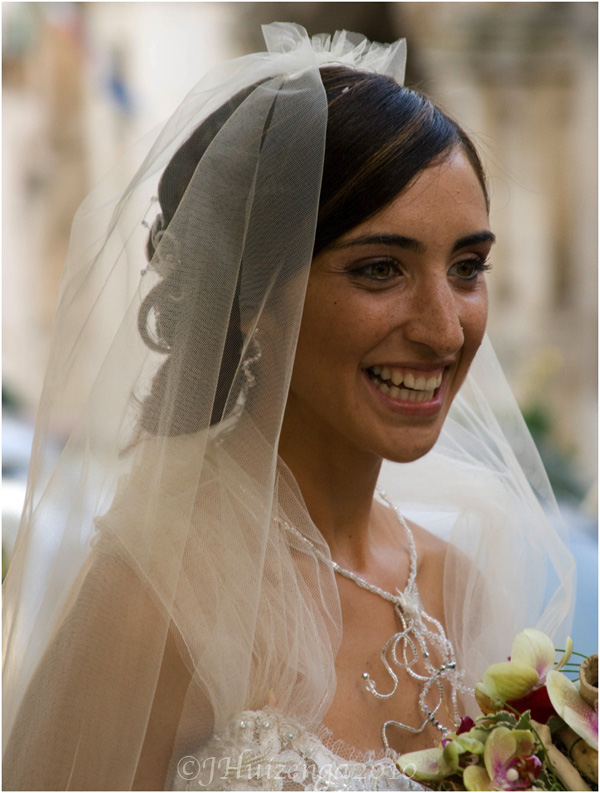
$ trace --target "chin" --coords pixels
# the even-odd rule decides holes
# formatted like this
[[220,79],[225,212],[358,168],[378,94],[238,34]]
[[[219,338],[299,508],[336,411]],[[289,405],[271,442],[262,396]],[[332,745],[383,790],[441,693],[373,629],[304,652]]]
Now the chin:
[[382,459],[398,463],[408,463],[413,462],[425,456],[433,448],[439,437],[440,431],[421,439],[414,438],[410,443],[405,439],[391,446],[389,442],[385,444],[385,448],[381,449],[380,455]]
[[432,449],[434,444],[431,444],[421,449],[409,450],[400,450],[383,455],[383,459],[391,462],[400,463],[411,463],[423,457]]

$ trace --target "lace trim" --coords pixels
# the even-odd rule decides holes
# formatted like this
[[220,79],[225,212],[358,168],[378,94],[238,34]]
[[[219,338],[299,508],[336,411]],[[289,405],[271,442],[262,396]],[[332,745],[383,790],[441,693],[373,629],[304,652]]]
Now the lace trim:
[[[421,786],[402,774],[394,762],[397,754],[390,749],[378,758],[376,752],[357,752],[338,740],[334,741],[327,728],[321,728],[316,734],[308,731],[294,720],[280,712],[268,708],[261,711],[245,711],[193,755],[186,756],[179,761],[173,784],[175,790],[361,790],[424,790]],[[341,756],[337,751],[343,751],[348,757]]]
[[315,733],[315,737],[330,751],[339,758],[352,762],[363,764],[372,764],[386,760],[390,760],[394,762],[399,758],[401,754],[390,747],[387,748],[383,747],[379,749],[360,750],[349,743],[340,738],[337,738],[331,729],[325,725],[321,725]]

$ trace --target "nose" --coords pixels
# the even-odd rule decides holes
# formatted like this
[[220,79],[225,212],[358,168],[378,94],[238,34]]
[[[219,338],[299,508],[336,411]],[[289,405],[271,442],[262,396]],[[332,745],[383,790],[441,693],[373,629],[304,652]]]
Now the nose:
[[432,277],[420,284],[414,286],[404,323],[404,337],[413,344],[427,347],[439,357],[445,357],[458,353],[464,344],[464,333],[461,320],[461,302],[444,273],[444,277]]

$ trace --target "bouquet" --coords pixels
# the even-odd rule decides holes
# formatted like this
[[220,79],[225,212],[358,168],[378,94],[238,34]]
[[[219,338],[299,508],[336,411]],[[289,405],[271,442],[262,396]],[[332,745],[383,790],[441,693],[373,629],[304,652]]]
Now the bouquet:
[[[598,788],[598,655],[582,656],[583,662],[572,662],[573,650],[570,638],[564,650],[556,650],[548,636],[536,629],[526,629],[515,638],[509,661],[489,666],[475,689],[475,697],[483,714],[474,720],[464,716],[458,729],[445,737],[440,746],[402,755],[397,762],[403,773],[435,790],[573,790],[584,791]],[[556,663],[556,653],[564,653]],[[569,674],[579,677],[574,683]]]

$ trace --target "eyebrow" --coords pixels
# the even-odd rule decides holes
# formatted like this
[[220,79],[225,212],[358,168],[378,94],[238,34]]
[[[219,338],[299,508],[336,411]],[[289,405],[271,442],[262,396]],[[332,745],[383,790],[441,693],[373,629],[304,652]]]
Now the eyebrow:
[[[394,246],[417,253],[422,254],[426,252],[426,246],[421,242],[416,239],[396,234],[383,234],[369,234],[361,235],[345,242],[339,243],[334,243],[331,247],[334,249],[342,249],[355,246],[366,245],[389,245]],[[455,242],[452,248],[453,253],[465,247],[486,242],[494,243],[497,239],[491,231],[485,230],[462,237]]]
[[496,237],[490,230],[485,230],[468,235],[457,240],[453,246],[452,252],[456,252],[462,248],[486,242],[495,243],[496,241]]
[[336,242],[331,247],[335,249],[342,249],[355,246],[380,244],[387,245],[391,245],[418,253],[425,253],[426,247],[424,244],[412,238],[395,234],[382,234],[367,234],[361,235],[345,242]]

